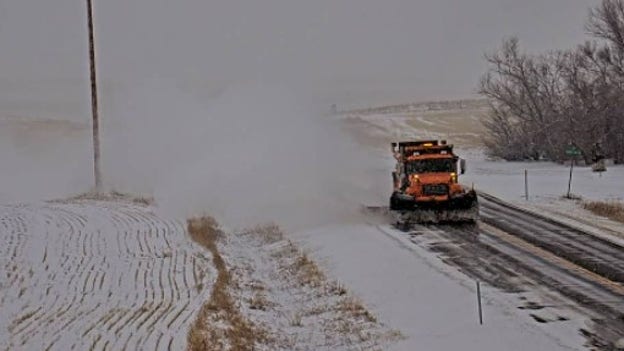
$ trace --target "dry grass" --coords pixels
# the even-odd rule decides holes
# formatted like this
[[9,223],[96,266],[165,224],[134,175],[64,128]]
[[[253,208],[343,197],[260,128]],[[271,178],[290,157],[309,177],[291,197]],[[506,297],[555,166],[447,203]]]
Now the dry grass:
[[254,296],[249,299],[249,305],[250,309],[257,310],[266,311],[271,304],[271,303],[263,293],[259,292],[257,292]]
[[250,228],[241,232],[242,235],[253,235],[258,238],[260,238],[263,244],[271,244],[280,241],[284,239],[284,234],[276,224],[270,223],[271,224],[260,225]]
[[323,302],[322,304],[316,305],[310,308],[307,308],[304,312],[305,317],[316,316],[321,315],[328,312],[330,307],[325,304]]
[[290,268],[295,274],[297,278],[302,285],[307,285],[315,287],[320,287],[325,280],[325,275],[316,264],[305,252],[301,252],[294,262]]
[[153,197],[149,196],[140,196],[123,193],[116,191],[111,191],[110,196],[116,199],[126,199],[136,204],[147,206],[153,205],[155,201]]
[[286,268],[295,276],[300,284],[318,287],[322,285],[326,280],[325,276],[321,270],[311,258],[304,252],[300,251],[294,243],[289,240],[286,240],[284,235],[278,225],[270,224],[251,228],[242,232],[241,235],[254,235],[262,244],[267,245],[283,241],[285,245],[271,255],[273,258],[277,259],[281,262],[291,262]]
[[348,292],[347,288],[344,285],[337,281],[332,281],[334,282],[328,282],[325,286],[327,294],[328,293],[332,295],[341,296],[345,296]]
[[[210,217],[188,219],[188,231],[192,239],[209,250],[213,258],[213,263],[218,271],[218,275],[208,302],[203,305],[188,334],[188,348],[193,351],[214,350],[231,350],[235,351],[252,350],[257,342],[264,341],[266,333],[255,326],[241,314],[229,293],[229,288],[232,283],[232,279],[225,262],[218,251],[217,241],[222,235],[215,220]],[[216,326],[225,323],[228,327],[220,329]]]
[[372,323],[376,323],[377,321],[376,317],[369,312],[364,306],[362,302],[358,299],[353,297],[348,297],[339,302],[337,308],[338,310],[351,316],[357,319],[361,319],[360,318]]
[[297,327],[302,327],[303,325],[302,321],[302,317],[300,313],[295,313],[290,317],[289,322],[290,326]]
[[585,202],[582,206],[586,209],[597,215],[609,218],[609,219],[617,221],[624,223],[624,204],[620,202],[610,201],[598,201],[594,202]]
[[59,200],[55,200],[49,201],[53,203],[57,202],[64,203],[70,201],[82,201],[86,200],[103,201],[123,201],[128,202],[139,205],[148,206],[153,205],[155,201],[154,198],[146,196],[140,196],[122,193],[114,190],[108,193],[101,193],[89,192],[73,196],[67,199]]

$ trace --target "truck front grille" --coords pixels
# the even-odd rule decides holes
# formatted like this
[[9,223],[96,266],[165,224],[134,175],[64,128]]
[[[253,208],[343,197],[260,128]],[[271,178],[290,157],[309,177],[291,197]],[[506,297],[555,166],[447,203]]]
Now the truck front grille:
[[449,186],[446,184],[425,184],[427,185],[423,185],[423,194],[426,195],[448,195],[449,191]]

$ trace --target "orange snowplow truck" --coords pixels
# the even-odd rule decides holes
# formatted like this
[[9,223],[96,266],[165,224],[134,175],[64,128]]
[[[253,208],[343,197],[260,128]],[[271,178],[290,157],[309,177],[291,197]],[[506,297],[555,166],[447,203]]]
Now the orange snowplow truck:
[[475,190],[466,190],[458,181],[458,175],[465,173],[465,160],[461,159],[453,153],[453,145],[448,145],[446,141],[429,140],[425,141],[416,141],[392,143],[392,152],[397,161],[393,176],[394,189],[390,201],[390,209],[409,216],[406,220],[410,222],[453,222],[476,221],[478,217],[478,209],[477,196]]

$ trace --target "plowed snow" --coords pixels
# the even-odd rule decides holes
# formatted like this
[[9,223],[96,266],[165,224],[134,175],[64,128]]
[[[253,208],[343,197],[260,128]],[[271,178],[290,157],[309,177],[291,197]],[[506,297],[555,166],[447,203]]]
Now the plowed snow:
[[215,275],[209,254],[187,238],[183,223],[160,218],[145,207],[114,202],[78,201],[69,203],[45,203],[37,205],[20,205],[0,206],[0,258],[0,349],[82,350],[93,349],[167,349],[180,350],[185,348],[187,330],[196,312],[209,295],[211,282]]

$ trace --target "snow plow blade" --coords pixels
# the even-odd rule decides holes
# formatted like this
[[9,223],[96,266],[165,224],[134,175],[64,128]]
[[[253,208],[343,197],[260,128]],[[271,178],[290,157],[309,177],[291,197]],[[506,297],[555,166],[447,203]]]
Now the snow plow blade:
[[479,216],[478,202],[476,193],[472,190],[461,196],[442,202],[418,202],[396,193],[391,196],[390,203],[390,212],[394,217],[396,222],[403,225],[410,224],[439,223],[462,223],[464,222],[473,223],[477,221]]
[[478,221],[479,216],[478,211],[478,207],[474,206],[473,208],[465,209],[443,209],[429,210],[421,209],[410,211],[391,211],[395,223],[400,226],[403,226],[415,224],[420,224],[457,223],[474,223]]

